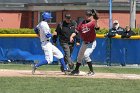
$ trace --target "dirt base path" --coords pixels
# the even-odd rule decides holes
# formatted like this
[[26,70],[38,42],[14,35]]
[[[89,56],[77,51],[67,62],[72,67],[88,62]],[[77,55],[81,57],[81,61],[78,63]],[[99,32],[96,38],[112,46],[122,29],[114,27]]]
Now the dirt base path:
[[134,74],[124,74],[108,73],[94,73],[96,74],[92,76],[88,76],[87,77],[86,72],[82,72],[82,70],[78,76],[66,75],[63,73],[59,71],[36,71],[35,75],[33,75],[31,74],[31,70],[12,70],[4,69],[0,69],[0,77],[62,77],[66,78],[70,77],[85,78],[103,78],[118,79],[140,79],[140,75]]

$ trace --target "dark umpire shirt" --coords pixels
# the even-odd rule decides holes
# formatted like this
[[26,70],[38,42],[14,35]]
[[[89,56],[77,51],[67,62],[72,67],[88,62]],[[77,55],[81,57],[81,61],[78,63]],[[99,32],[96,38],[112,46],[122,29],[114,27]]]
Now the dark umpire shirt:
[[65,21],[62,22],[58,24],[57,28],[56,29],[57,35],[58,35],[61,42],[69,42],[70,40],[70,38],[71,34],[75,32],[75,27],[77,26],[76,22],[71,20],[71,21],[72,22],[68,23]]

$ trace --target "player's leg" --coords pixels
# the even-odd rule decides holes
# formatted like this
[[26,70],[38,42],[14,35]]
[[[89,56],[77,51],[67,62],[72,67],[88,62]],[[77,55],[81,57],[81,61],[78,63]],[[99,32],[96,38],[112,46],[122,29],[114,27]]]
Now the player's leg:
[[61,42],[61,45],[63,49],[65,56],[64,54],[64,59],[66,63],[67,65],[68,63],[69,69],[73,69],[72,68],[74,65],[71,59],[71,54],[70,45],[69,44],[64,42],[65,43]]
[[[74,48],[74,44],[73,43],[69,45],[70,53],[70,59]],[[74,63],[71,58],[71,64],[69,64],[69,67],[72,71],[74,68]]]
[[63,54],[62,53],[56,46],[52,45],[52,48],[53,54],[58,60],[59,58],[59,60],[61,64],[62,67],[63,65],[64,70],[67,71],[67,67],[65,63]]
[[84,58],[88,65],[90,72],[89,70],[88,75],[94,75],[93,66],[92,65],[92,61],[90,57],[90,56],[95,48],[96,46],[96,41],[92,42],[94,43],[87,44],[87,47],[84,54]]
[[83,42],[82,44],[79,51],[77,59],[76,67],[75,68],[71,73],[71,75],[79,74],[79,68],[81,65],[82,59],[83,61],[84,52],[86,48],[86,46]]
[[42,44],[42,48],[44,51],[45,56],[45,60],[41,60],[36,64],[34,66],[32,70],[32,74],[34,74],[36,69],[41,66],[44,65],[49,64],[53,61],[53,57],[52,46],[51,48],[52,44],[50,42],[46,42],[48,43]]

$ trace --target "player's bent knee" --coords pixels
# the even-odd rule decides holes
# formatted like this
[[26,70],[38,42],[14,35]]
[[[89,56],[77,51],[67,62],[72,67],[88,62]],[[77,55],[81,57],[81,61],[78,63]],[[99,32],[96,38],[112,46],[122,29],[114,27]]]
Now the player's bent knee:
[[88,62],[92,61],[90,60],[92,59],[88,56],[89,57],[85,57],[85,61]]
[[46,59],[48,63],[49,64],[53,62],[53,60],[47,59],[46,57]]
[[61,59],[65,57],[63,55],[58,58],[59,59]]

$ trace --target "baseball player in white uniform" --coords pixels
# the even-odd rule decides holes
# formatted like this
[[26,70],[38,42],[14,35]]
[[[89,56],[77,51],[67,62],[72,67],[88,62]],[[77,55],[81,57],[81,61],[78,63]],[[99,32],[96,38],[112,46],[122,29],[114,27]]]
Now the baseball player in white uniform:
[[43,49],[45,54],[45,58],[46,60],[41,61],[34,65],[33,69],[32,70],[32,74],[34,74],[36,69],[41,66],[47,64],[51,64],[49,63],[53,62],[53,56],[54,56],[59,59],[59,60],[61,64],[64,68],[65,71],[67,71],[67,69],[64,59],[64,57],[61,51],[55,46],[50,42],[51,36],[52,38],[51,30],[47,22],[49,20],[52,18],[51,13],[47,12],[44,12],[42,15],[42,17],[43,21],[42,21],[36,26],[34,30],[40,39],[42,48]]

